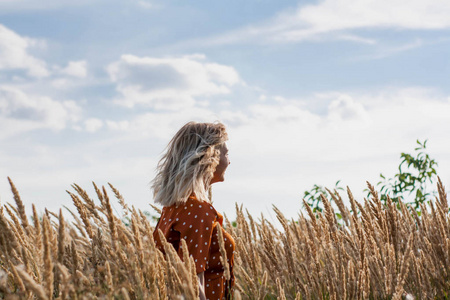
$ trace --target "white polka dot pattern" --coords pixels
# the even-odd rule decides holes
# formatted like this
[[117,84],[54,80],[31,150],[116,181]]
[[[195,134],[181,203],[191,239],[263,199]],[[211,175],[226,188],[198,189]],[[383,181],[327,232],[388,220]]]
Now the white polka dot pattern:
[[[178,250],[178,254],[182,257],[182,252],[180,239],[185,239],[189,253],[194,260],[197,273],[205,272],[205,282],[210,282],[205,287],[206,298],[213,300],[222,299],[228,295],[230,283],[232,286],[234,282],[234,276],[231,277],[231,281],[224,280],[224,268],[221,263],[217,230],[222,230],[227,256],[227,261],[230,267],[231,275],[233,267],[234,242],[232,238],[221,226],[223,218],[210,204],[190,197],[185,204],[181,204],[176,207],[163,208],[161,219],[156,228],[161,230],[168,240]],[[159,243],[155,237],[155,242]]]

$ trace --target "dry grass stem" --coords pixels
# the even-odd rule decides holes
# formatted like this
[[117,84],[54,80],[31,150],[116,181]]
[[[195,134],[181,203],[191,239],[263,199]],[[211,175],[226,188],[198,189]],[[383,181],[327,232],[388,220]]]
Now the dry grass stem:
[[[394,203],[388,196],[386,204],[381,202],[381,195],[368,183],[370,198],[358,202],[347,188],[347,195],[351,209],[346,208],[344,201],[337,191],[328,191],[343,220],[338,220],[331,202],[323,197],[324,213],[315,213],[305,204],[306,214],[300,213],[297,220],[288,220],[279,209],[273,207],[280,226],[275,225],[262,216],[258,220],[240,206],[236,206],[236,223],[225,218],[226,229],[236,242],[235,263],[233,269],[236,281],[232,299],[404,299],[441,299],[450,289],[450,218],[446,192],[440,178],[437,183],[438,195],[436,200],[422,205],[420,214],[402,202]],[[198,299],[198,281],[193,258],[189,256],[185,240],[181,240],[181,259],[171,245],[164,240],[165,256],[158,250],[153,239],[154,221],[141,211],[127,205],[123,197],[114,186],[110,186],[122,210],[114,215],[112,205],[104,186],[100,190],[94,183],[97,199],[93,199],[78,185],[73,185],[74,193],[68,192],[77,210],[69,211],[71,222],[66,222],[61,209],[58,214],[46,210],[41,217],[32,205],[32,222],[28,222],[24,205],[13,182],[9,179],[15,205],[5,204],[0,208],[0,299],[150,299]],[[221,230],[217,230],[221,255],[221,262],[225,270],[225,278],[231,276]],[[120,219],[128,214],[127,222]],[[160,208],[154,207],[156,213],[160,214]]]

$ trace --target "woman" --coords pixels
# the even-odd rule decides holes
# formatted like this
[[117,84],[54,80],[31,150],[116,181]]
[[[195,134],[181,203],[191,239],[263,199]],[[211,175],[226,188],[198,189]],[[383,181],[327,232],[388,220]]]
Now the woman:
[[[208,199],[208,192],[211,184],[224,181],[224,174],[230,162],[228,158],[228,150],[226,145],[227,135],[225,127],[222,123],[202,123],[190,122],[183,126],[176,134],[169,143],[166,150],[157,167],[157,175],[153,181],[154,201],[164,206],[161,216],[155,229],[154,236],[157,246],[163,250],[157,232],[159,228],[168,240],[182,258],[181,239],[185,240],[190,254],[194,259],[199,280],[200,299],[228,299],[230,295],[230,290],[234,282],[234,276],[232,275],[233,257],[235,247],[234,240],[222,227],[223,216],[216,211]],[[218,230],[222,230],[231,276],[230,280],[226,280],[224,276],[224,268],[221,264],[220,259],[219,243],[217,234]]]

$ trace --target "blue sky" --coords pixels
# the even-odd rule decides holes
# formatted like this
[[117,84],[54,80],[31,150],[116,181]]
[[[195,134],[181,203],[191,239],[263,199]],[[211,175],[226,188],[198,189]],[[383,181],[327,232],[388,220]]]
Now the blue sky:
[[9,175],[16,183],[28,207],[34,202],[42,210],[46,207],[52,210],[71,203],[66,191],[74,181],[92,192],[90,181],[103,185],[110,181],[123,193],[128,202],[144,210],[152,200],[149,186],[157,161],[170,138],[185,122],[222,120],[228,127],[231,164],[225,182],[214,186],[215,207],[232,217],[235,202],[244,204],[253,214],[268,213],[273,203],[291,218],[299,211],[303,192],[315,183],[331,186],[340,179],[362,200],[366,179],[376,184],[380,172],[394,176],[401,151],[413,151],[416,139],[429,139],[429,153],[439,161],[438,171],[445,184],[450,179],[450,117],[449,59],[450,43],[450,4],[446,1],[363,0],[289,1],[259,0],[237,1],[164,1],[148,0],[48,1],[44,4],[29,0],[0,0],[0,179],[0,201],[12,201],[6,179]]

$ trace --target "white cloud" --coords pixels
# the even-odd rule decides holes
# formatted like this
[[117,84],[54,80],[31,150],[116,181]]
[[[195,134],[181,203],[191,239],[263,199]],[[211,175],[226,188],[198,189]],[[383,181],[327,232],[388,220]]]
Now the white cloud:
[[38,129],[63,130],[69,123],[78,121],[82,109],[73,101],[56,101],[48,97],[44,96],[31,95],[26,93],[15,87],[0,86],[0,128],[2,128],[0,138],[11,136],[18,133]]
[[[134,118],[129,119],[105,121],[108,129],[139,137],[148,136],[167,138],[186,122],[193,120],[210,122],[219,120],[229,125],[232,131],[244,141],[252,141],[267,157],[278,156],[297,160],[299,151],[306,159],[325,160],[361,158],[376,154],[377,148],[357,148],[370,145],[369,140],[385,141],[393,145],[414,141],[417,138],[436,138],[450,130],[450,119],[446,116],[450,108],[450,101],[444,96],[431,89],[421,88],[386,88],[381,91],[361,93],[337,92],[318,93],[306,99],[288,99],[280,97],[266,97],[266,101],[241,107],[219,106],[215,108],[194,106],[181,110],[137,114]],[[330,150],[326,156],[322,156],[325,149],[318,149],[314,147],[305,147],[305,141],[310,145],[323,145],[323,140],[338,143],[345,151]],[[326,111],[319,114],[310,110],[305,103],[317,101],[328,103]],[[355,148],[355,141],[360,141],[359,145]]]
[[356,61],[367,60],[380,59],[401,53],[410,50],[418,48],[430,43],[424,43],[421,39],[417,39],[413,41],[399,46],[391,47],[387,47],[378,50],[378,53],[373,54],[369,55],[365,55],[357,57],[352,58],[351,60]]
[[[450,157],[448,153],[450,143],[446,137],[450,135],[450,119],[448,115],[450,104],[449,97],[427,89],[410,88],[412,89],[388,89],[377,92],[353,93],[334,92],[326,94],[329,103],[328,110],[324,115],[314,114],[294,102],[261,105],[254,107],[239,125],[229,124],[229,144],[231,164],[227,174],[227,180],[215,195],[218,209],[228,210],[228,199],[241,202],[252,212],[270,209],[272,202],[290,216],[295,218],[303,191],[312,187],[315,183],[333,187],[335,182],[341,178],[344,185],[349,185],[357,198],[361,201],[366,180],[377,183],[381,172],[390,177],[395,174],[401,152],[412,152],[415,146],[415,139],[429,139],[428,145],[431,156],[439,162],[439,173],[444,182],[450,180]],[[322,100],[326,95],[316,96]]]
[[45,62],[34,57],[28,53],[28,49],[34,46],[39,46],[42,42],[32,39],[23,37],[11,30],[0,24],[0,70],[12,70],[19,69],[26,70],[31,77],[45,77],[49,75]]
[[117,89],[122,97],[115,102],[132,108],[135,104],[144,104],[156,109],[177,109],[193,106],[197,97],[207,97],[230,93],[232,87],[240,82],[239,76],[235,69],[229,66],[207,62],[203,55],[195,55],[170,58],[139,57],[132,55],[123,55],[120,60],[109,65],[107,69],[112,81],[117,84]]
[[[340,159],[350,160],[389,153],[392,149],[387,148],[380,152],[377,147],[370,148],[370,144],[375,141],[392,145],[394,151],[407,142],[414,142],[416,138],[427,138],[434,139],[437,144],[445,144],[440,137],[450,130],[450,124],[446,114],[450,109],[450,102],[443,96],[436,98],[431,93],[425,94],[415,94],[414,98],[411,93],[402,89],[388,92],[360,94],[356,93],[328,93],[329,104],[328,111],[325,115],[318,115],[309,111],[300,104],[290,103],[254,105],[250,108],[250,112],[241,117],[245,121],[236,126],[232,125],[233,136],[238,135],[240,139],[252,142],[258,150],[263,152],[265,157],[270,160],[276,156],[285,160],[318,161],[326,161]],[[330,142],[329,147],[323,146]],[[235,113],[241,116],[241,111]]]
[[[448,116],[450,105],[449,97],[434,90],[423,88],[387,88],[380,91],[356,92],[331,92],[312,95],[307,101],[326,101],[328,110],[320,114],[310,111],[303,99],[291,99],[266,96],[266,101],[251,104],[246,107],[221,107],[217,108],[192,106],[188,109],[140,114],[128,119],[107,121],[106,125],[113,137],[117,135],[117,146],[110,143],[109,147],[123,149],[125,157],[131,158],[138,147],[129,147],[147,141],[159,146],[150,148],[159,153],[177,130],[188,121],[222,121],[228,126],[231,165],[226,175],[226,182],[214,188],[214,199],[218,209],[233,216],[230,201],[242,202],[254,214],[270,208],[273,202],[291,217],[295,217],[303,191],[311,187],[315,183],[331,186],[339,179],[351,188],[360,200],[367,179],[376,185],[380,171],[389,176],[395,174],[401,151],[413,151],[415,140],[428,138],[432,156],[438,160],[441,177],[450,178],[450,158],[447,150],[450,145],[445,137],[450,135],[450,120]],[[158,157],[154,155],[152,159],[156,162]],[[152,177],[149,171],[148,180]]]
[[106,123],[107,127],[112,130],[122,131],[126,131],[129,130],[130,126],[130,122],[128,121],[119,121],[107,120]]
[[349,34],[339,34],[341,35],[337,35],[336,38],[338,40],[351,41],[360,43],[364,44],[373,45],[377,43],[378,42],[374,39],[366,38],[355,35]]
[[84,59],[80,61],[70,61],[67,66],[63,69],[60,71],[64,74],[75,77],[82,78],[86,77],[87,75],[87,63]]
[[346,29],[379,27],[386,28],[423,29],[442,29],[450,27],[450,20],[448,16],[450,13],[450,2],[443,0],[431,0],[427,1],[417,0],[383,0],[379,1],[363,0],[358,1],[346,0],[327,0],[314,5],[303,6],[299,8],[296,14],[296,19],[319,31],[332,31]]
[[181,126],[190,121],[207,122],[212,122],[218,120],[220,116],[207,108],[197,107],[193,106],[179,110],[160,112],[138,114],[133,119],[127,120],[120,120],[116,121],[110,120],[106,121],[106,124],[109,129],[123,133],[130,138],[146,138],[151,137],[164,139],[169,136],[175,133],[173,128],[181,128]]
[[53,88],[58,89],[65,89],[69,87],[73,84],[73,81],[69,80],[66,78],[58,78],[51,80],[51,82],[50,83]]
[[95,132],[104,126],[102,125],[104,125],[102,120],[95,118],[91,118],[84,121],[85,129],[88,132]]
[[[220,107],[216,110],[210,107],[190,107],[185,110],[144,112],[121,119],[99,120],[89,119],[82,125],[85,129],[97,127],[102,123],[102,135],[91,139],[87,138],[82,144],[38,147],[31,145],[32,152],[23,157],[14,154],[3,155],[5,147],[0,150],[1,177],[9,175],[25,182],[26,186],[18,184],[23,192],[28,192],[30,202],[39,199],[31,196],[59,192],[64,200],[64,191],[74,181],[88,187],[91,180],[111,182],[122,191],[126,199],[139,207],[146,208],[151,198],[148,185],[159,157],[168,141],[183,124],[190,120],[209,121],[222,120],[228,127],[231,164],[226,174],[226,181],[213,187],[214,203],[217,209],[233,217],[233,202],[243,203],[253,215],[270,210],[273,203],[290,217],[295,217],[301,205],[302,192],[316,183],[332,187],[337,179],[342,179],[342,183],[351,187],[357,199],[361,201],[366,179],[376,184],[380,171],[389,176],[395,174],[401,151],[413,151],[415,140],[429,138],[430,155],[439,162],[438,171],[445,184],[450,178],[450,158],[448,154],[450,130],[450,101],[448,96],[431,89],[421,88],[385,88],[378,91],[354,92],[331,92],[312,95],[307,101],[326,101],[328,110],[320,114],[310,111],[304,100],[266,96],[266,100],[238,108],[232,101],[230,107]],[[8,110],[2,100],[2,116]],[[27,148],[33,142],[26,141]],[[15,148],[8,143],[9,150]],[[55,201],[54,206],[61,206]]]
[[337,99],[333,100],[330,104],[328,108],[329,108],[328,116],[331,121],[335,122],[339,120],[356,120],[365,122],[369,122],[370,118],[367,112],[362,104],[358,102],[350,96],[346,94],[342,94],[344,95],[339,95]]
[[305,5],[301,2],[297,9],[290,9],[282,12],[270,20],[263,23],[252,25],[229,32],[225,34],[203,40],[198,40],[194,42],[213,45],[230,44],[238,42],[265,43],[281,43],[323,39],[330,40],[344,40],[368,44],[375,44],[376,40],[362,37],[352,31],[363,29],[386,29],[384,28],[415,30],[438,30],[450,28],[450,2],[445,0],[380,0],[376,1],[368,0],[327,0],[319,1],[315,4]]

